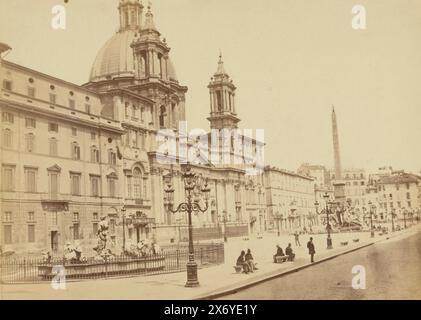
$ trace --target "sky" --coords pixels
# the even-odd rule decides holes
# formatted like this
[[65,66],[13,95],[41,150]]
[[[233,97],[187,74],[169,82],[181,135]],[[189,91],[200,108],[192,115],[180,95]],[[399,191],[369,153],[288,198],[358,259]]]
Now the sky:
[[[333,150],[331,120],[332,105],[335,106],[338,122],[342,167],[365,168],[368,172],[384,166],[420,173],[421,167],[421,0],[263,0],[153,0],[152,5],[156,26],[171,48],[171,55],[180,83],[189,87],[186,98],[187,118],[190,128],[208,128],[209,96],[207,85],[217,67],[218,55],[222,52],[225,68],[237,86],[236,105],[242,128],[265,130],[265,160],[267,164],[294,171],[305,162],[333,167]],[[0,0],[0,41],[9,44],[13,49],[6,59],[79,85],[88,82],[89,73],[98,50],[117,30],[119,22],[117,11],[118,0],[70,0],[65,5],[63,0]],[[51,8],[57,4],[64,4],[67,13],[66,30],[51,29]],[[365,30],[354,30],[351,24],[353,17],[351,10],[358,3],[366,8],[367,26]]]

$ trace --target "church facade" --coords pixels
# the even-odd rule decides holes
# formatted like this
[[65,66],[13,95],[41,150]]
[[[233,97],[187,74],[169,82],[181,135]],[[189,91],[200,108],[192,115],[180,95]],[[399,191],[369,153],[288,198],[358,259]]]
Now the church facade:
[[[170,130],[175,132],[179,143],[179,123],[186,120],[186,87],[179,83],[170,56],[170,49],[155,26],[150,6],[146,11],[140,1],[119,1],[120,28],[100,50],[93,65],[88,83],[79,86],[5,60],[1,61],[0,75],[1,85],[1,187],[0,210],[2,217],[0,235],[2,250],[33,252],[46,249],[59,253],[67,241],[76,241],[84,247],[90,247],[95,243],[98,224],[102,216],[106,216],[110,224],[110,237],[117,253],[122,247],[123,229],[126,242],[154,238],[159,242],[170,242],[182,238],[180,228],[187,226],[186,214],[170,214],[165,205],[166,196],[165,187],[169,180],[175,190],[174,199],[175,204],[184,201],[183,168],[181,161],[167,163],[159,161],[160,131]],[[248,175],[244,165],[216,164],[207,161],[193,165],[193,171],[207,179],[211,190],[208,211],[193,216],[194,227],[211,229],[223,224],[226,229],[235,230],[236,235],[244,235],[261,229],[255,227],[256,222],[266,218],[266,200],[263,174]],[[235,103],[235,86],[227,73],[220,58],[217,71],[209,84],[210,100],[210,126],[212,130],[237,129],[239,120]],[[256,140],[252,140],[252,147],[256,147]],[[234,151],[229,148],[228,153],[233,156]]]

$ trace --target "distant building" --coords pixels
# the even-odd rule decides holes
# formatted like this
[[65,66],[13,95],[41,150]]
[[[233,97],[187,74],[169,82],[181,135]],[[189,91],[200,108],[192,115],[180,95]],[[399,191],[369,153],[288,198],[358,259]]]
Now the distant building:
[[403,220],[405,214],[407,218],[412,215],[415,215],[421,211],[420,192],[421,178],[420,176],[402,171],[395,171],[389,175],[380,177],[376,184],[378,192],[378,197],[380,205],[379,214],[385,217],[391,218],[391,213],[394,212],[399,220]]
[[264,173],[264,182],[266,190],[266,201],[268,213],[267,219],[270,228],[277,228],[277,218],[280,224],[280,229],[285,230],[308,228],[313,225],[318,224],[314,202],[314,179],[308,176],[302,175],[273,167],[267,166]]

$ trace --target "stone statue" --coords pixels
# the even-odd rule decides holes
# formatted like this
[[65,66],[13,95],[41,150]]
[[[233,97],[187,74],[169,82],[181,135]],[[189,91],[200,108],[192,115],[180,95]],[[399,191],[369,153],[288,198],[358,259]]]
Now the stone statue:
[[98,241],[97,245],[94,249],[97,253],[98,256],[103,258],[106,256],[112,255],[111,251],[110,250],[107,246],[109,225],[106,216],[102,216],[100,221],[98,225],[98,232],[97,230]]

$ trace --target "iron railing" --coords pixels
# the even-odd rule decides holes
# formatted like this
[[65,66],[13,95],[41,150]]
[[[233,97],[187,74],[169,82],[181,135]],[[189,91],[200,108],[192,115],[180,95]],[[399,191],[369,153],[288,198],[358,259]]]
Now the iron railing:
[[[161,252],[140,257],[116,256],[110,256],[104,260],[99,260],[93,257],[85,259],[81,262],[71,262],[61,258],[52,257],[49,262],[37,257],[4,257],[0,258],[0,282],[8,284],[19,283],[40,283],[54,279],[60,274],[65,275],[66,279],[78,280],[89,279],[100,279],[144,275],[152,275],[182,271],[186,270],[186,264],[188,260],[188,246],[180,246],[176,247],[166,248]],[[199,268],[224,263],[224,247],[223,243],[211,243],[205,244],[195,245],[195,259]]]

